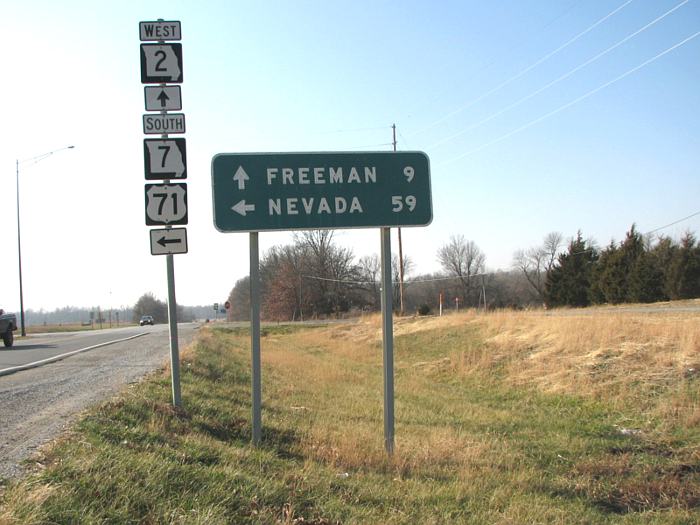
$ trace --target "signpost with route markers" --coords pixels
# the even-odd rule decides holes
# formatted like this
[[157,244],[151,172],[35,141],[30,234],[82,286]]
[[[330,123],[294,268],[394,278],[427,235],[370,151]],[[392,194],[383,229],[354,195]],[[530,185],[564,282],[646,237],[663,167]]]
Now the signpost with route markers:
[[147,226],[164,225],[165,229],[154,229],[150,231],[150,250],[152,255],[165,255],[168,290],[168,315],[170,344],[173,405],[181,406],[179,367],[179,347],[177,331],[177,306],[175,296],[175,284],[173,255],[188,253],[186,228],[172,228],[173,225],[186,225],[188,221],[187,206],[187,185],[183,183],[170,183],[171,179],[187,179],[185,138],[170,138],[169,134],[185,134],[185,114],[168,112],[182,110],[181,90],[178,84],[183,82],[182,44],[168,41],[181,40],[181,25],[179,21],[167,21],[160,19],[156,21],[143,21],[139,23],[140,40],[145,43],[140,44],[140,71],[142,84],[158,84],[144,86],[144,103],[147,113],[142,116],[143,133],[147,135],[160,135],[159,139],[144,139],[144,170],[146,180],[161,180],[160,184],[145,184],[145,221]]

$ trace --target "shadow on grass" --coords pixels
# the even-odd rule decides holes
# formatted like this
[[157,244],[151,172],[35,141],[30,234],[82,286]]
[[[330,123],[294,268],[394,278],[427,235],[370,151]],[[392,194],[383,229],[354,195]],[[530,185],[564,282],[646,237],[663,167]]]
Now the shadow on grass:
[[[252,428],[249,421],[244,419],[233,419],[235,420],[213,422],[209,421],[196,423],[194,429],[219,441],[240,446],[245,446],[252,443]],[[267,426],[262,428],[262,440],[260,444],[261,448],[274,453],[282,459],[305,460],[309,458],[300,453],[301,445],[300,435],[296,431],[276,428]]]

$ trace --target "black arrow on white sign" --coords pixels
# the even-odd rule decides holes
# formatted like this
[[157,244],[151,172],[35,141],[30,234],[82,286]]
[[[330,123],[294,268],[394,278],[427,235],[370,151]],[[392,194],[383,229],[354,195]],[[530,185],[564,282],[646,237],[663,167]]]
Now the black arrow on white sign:
[[182,103],[181,90],[179,85],[169,85],[167,86],[145,86],[144,90],[145,102],[145,109],[148,111],[178,111],[182,109]]
[[160,102],[161,106],[161,108],[165,108],[167,104],[167,103],[170,99],[166,93],[165,91],[161,91],[161,92],[157,97]]
[[180,239],[168,239],[166,235],[163,236],[163,237],[158,240],[157,241],[158,244],[165,248],[168,244],[179,244],[183,241]]
[[152,255],[165,255],[172,254],[187,253],[187,233],[186,228],[175,228],[171,229],[158,229],[150,231],[151,249]]

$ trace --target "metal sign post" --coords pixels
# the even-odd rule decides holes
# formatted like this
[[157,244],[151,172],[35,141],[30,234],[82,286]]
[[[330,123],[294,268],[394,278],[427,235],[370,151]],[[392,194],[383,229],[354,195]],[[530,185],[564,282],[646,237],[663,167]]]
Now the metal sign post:
[[250,241],[250,303],[251,325],[251,350],[252,372],[252,443],[257,446],[261,442],[262,432],[261,409],[261,368],[260,329],[260,285],[258,232],[249,233]]
[[187,235],[185,227],[173,229],[171,225],[184,225],[188,224],[187,207],[187,185],[183,183],[170,183],[170,178],[186,179],[185,138],[170,139],[168,134],[185,132],[185,115],[167,112],[173,110],[180,110],[182,105],[180,86],[165,86],[166,82],[181,83],[183,78],[182,65],[182,44],[165,43],[165,40],[181,40],[180,21],[159,21],[139,23],[141,41],[157,41],[157,43],[141,44],[141,80],[143,84],[158,84],[158,86],[144,86],[145,111],[158,111],[157,115],[149,113],[143,115],[143,134],[161,134],[161,139],[144,139],[144,164],[146,180],[163,180],[161,184],[145,184],[145,217],[147,225],[164,225],[166,229],[150,230],[151,255],[166,255],[166,264],[168,295],[168,317],[170,341],[172,391],[173,406],[181,406],[179,350],[173,253],[187,253]]
[[180,376],[179,355],[179,346],[177,334],[177,306],[175,294],[174,260],[172,254],[167,254],[166,257],[168,292],[168,316],[170,336],[171,372],[173,403],[174,406],[181,406]]
[[393,367],[394,363],[393,354],[393,302],[390,228],[381,228],[381,276],[382,282],[381,299],[383,342],[383,362],[384,410],[384,439],[385,449],[389,455],[393,455],[394,447],[394,376]]

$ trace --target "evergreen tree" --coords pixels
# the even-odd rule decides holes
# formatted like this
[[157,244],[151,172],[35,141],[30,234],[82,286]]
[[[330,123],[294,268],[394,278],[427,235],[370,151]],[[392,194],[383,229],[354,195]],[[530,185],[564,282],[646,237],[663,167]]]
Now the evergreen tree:
[[[660,279],[651,266],[651,261],[638,262],[645,252],[644,239],[633,224],[627,233],[624,241],[617,248],[613,242],[602,252],[595,272],[591,297],[598,302],[606,302],[614,304],[638,300],[643,297],[659,296],[655,293],[647,293],[643,288],[650,285],[654,278]],[[632,275],[638,271],[638,275]]]
[[587,245],[579,230],[576,238],[570,242],[567,253],[559,255],[557,262],[547,276],[545,284],[545,296],[548,306],[586,306],[590,304],[590,294],[592,270],[597,257],[596,249]]
[[666,281],[666,289],[671,299],[685,299],[689,298],[700,297],[700,246],[697,245],[694,235],[689,232],[684,235],[678,248],[675,252],[668,271]]
[[658,266],[654,256],[650,251],[644,251],[638,256],[631,269],[628,279],[628,299],[632,302],[640,302],[647,303],[659,301],[664,299],[665,295],[663,291],[663,273],[660,267]]
[[591,301],[598,303],[605,303],[607,302],[615,304],[625,301],[626,291],[624,285],[624,269],[622,263],[622,254],[620,250],[612,240],[611,243],[602,251],[592,274]]

